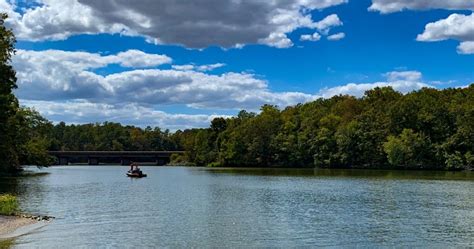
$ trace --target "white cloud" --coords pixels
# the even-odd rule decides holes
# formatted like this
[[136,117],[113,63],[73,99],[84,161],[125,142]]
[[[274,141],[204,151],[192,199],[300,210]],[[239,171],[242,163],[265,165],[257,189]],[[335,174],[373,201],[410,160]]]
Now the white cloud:
[[105,81],[114,86],[113,100],[127,100],[131,102],[139,102],[151,104],[184,104],[191,107],[204,109],[208,108],[229,109],[257,109],[264,104],[276,104],[282,106],[294,104],[307,101],[313,97],[309,94],[297,93],[279,93],[271,92],[268,88],[267,82],[263,80],[255,78],[253,74],[231,72],[218,75],[210,75],[202,72],[190,71],[162,70],[135,70],[106,76]]
[[341,32],[340,33],[334,34],[327,37],[328,40],[333,41],[337,41],[345,38],[345,33]]
[[[96,0],[40,0],[40,6],[28,9],[22,14],[16,13],[9,22],[14,29],[19,39],[36,41],[41,40],[61,40],[77,34],[117,33],[134,36],[142,36],[153,42],[161,44],[179,44],[192,48],[202,48],[215,45],[227,48],[259,43],[280,48],[290,47],[293,43],[286,35],[297,29],[302,28],[318,29],[327,32],[331,27],[343,24],[336,15],[331,15],[320,22],[313,22],[310,10],[317,10],[345,3],[348,0],[301,0],[267,1],[204,0],[200,2],[160,0],[154,1]],[[4,0],[0,0],[5,9],[12,9],[10,5]]]
[[[310,94],[299,92],[274,92],[269,89],[267,82],[251,74],[230,72],[218,75],[213,75],[190,69],[182,71],[174,69],[163,70],[159,69],[132,69],[104,76],[96,74],[90,70],[106,66],[109,63],[123,63],[118,58],[127,58],[127,56],[112,55],[104,56],[92,53],[49,50],[40,52],[19,50],[13,61],[14,65],[18,72],[18,88],[17,93],[23,105],[34,107],[51,120],[78,123],[109,121],[142,126],[150,125],[168,128],[172,130],[195,127],[207,127],[210,121],[218,115],[210,114],[176,114],[166,113],[157,109],[164,104],[182,105],[203,110],[216,109],[236,110],[241,109],[257,110],[262,104],[275,104],[281,107],[307,102],[322,97],[327,98],[340,94],[362,96],[366,90],[376,87],[391,86],[396,90],[406,92],[431,86],[421,81],[422,73],[415,71],[397,71],[384,74],[388,81],[358,84],[354,83],[323,89],[317,94]],[[132,64],[142,65],[137,62]]]
[[316,32],[312,34],[313,35],[307,34],[301,35],[300,40],[303,41],[319,41],[321,39],[321,35],[318,33]]
[[281,33],[276,32],[272,33],[267,37],[262,39],[259,39],[259,43],[265,44],[273,47],[280,48],[286,48],[291,47],[293,46],[293,42],[289,39],[285,33]]
[[352,95],[358,97],[364,96],[365,91],[378,87],[386,87],[390,86],[395,90],[404,93],[420,89],[424,87],[431,87],[430,85],[423,83],[419,82],[401,81],[395,81],[393,82],[386,82],[364,83],[351,83],[341,86],[334,87],[330,88],[326,88],[320,91],[320,95],[325,98],[329,98],[333,96],[342,94],[343,95]]
[[406,9],[418,10],[437,9],[462,10],[474,10],[474,0],[372,0],[372,4],[369,8],[369,10],[374,11],[378,11],[382,13],[390,13],[395,12],[402,11]]
[[151,67],[158,66],[164,64],[169,64],[173,61],[171,58],[165,55],[153,54],[148,54],[138,50],[130,50],[118,53],[116,56],[111,56],[111,60],[118,62],[121,66],[128,67]]
[[418,71],[393,71],[384,74],[388,81],[408,81],[415,82],[420,81],[422,77],[422,73]]
[[169,64],[173,61],[171,58],[165,55],[155,54],[150,54],[137,50],[129,50],[121,52],[116,55],[110,55],[104,56],[97,53],[79,52],[56,50],[44,50],[40,51],[24,50],[17,50],[18,55],[17,58],[21,61],[37,62],[44,61],[52,62],[56,61],[58,64],[62,64],[75,70],[80,70],[98,68],[104,67],[110,64],[118,64],[124,67],[142,68],[159,66],[165,64]]
[[416,71],[395,71],[383,74],[387,79],[387,81],[368,83],[350,83],[345,85],[322,89],[319,93],[322,97],[327,98],[337,95],[352,95],[358,97],[362,97],[366,91],[372,89],[376,87],[385,87],[390,86],[395,90],[404,93],[420,89],[424,87],[433,87],[428,84],[421,82],[422,74]]
[[207,71],[211,71],[218,68],[223,67],[226,65],[223,63],[216,63],[214,64],[210,64],[197,66],[196,69],[197,71],[201,71],[203,72]]
[[470,54],[474,53],[471,42],[474,42],[474,13],[470,14],[472,15],[452,14],[447,18],[439,20],[435,22],[429,23],[425,26],[425,31],[417,36],[417,40],[426,42],[439,41],[450,39],[454,39],[462,42],[458,48],[458,52],[465,54]]
[[194,70],[181,71],[173,69],[164,70],[156,69],[126,69],[122,72],[106,75],[94,74],[95,69],[105,67],[111,63],[127,66],[126,62],[139,67],[152,64],[149,59],[154,57],[151,53],[140,57],[144,61],[129,60],[127,55],[142,53],[136,51],[119,53],[115,55],[103,56],[99,54],[83,52],[71,52],[54,50],[38,51],[19,50],[13,59],[13,64],[17,72],[19,89],[15,90],[23,105],[34,107],[51,120],[78,123],[109,121],[142,126],[150,125],[164,127],[174,130],[195,127],[207,127],[209,123],[217,114],[198,114],[194,115],[165,113],[159,110],[160,106],[169,104],[202,109],[202,113],[209,113],[209,109],[222,109],[231,110],[244,109],[257,110],[262,104],[275,104],[281,107],[315,99],[314,95],[297,92],[274,92],[269,89],[266,81],[257,78],[251,74],[230,72],[218,75],[211,75],[204,72],[224,65],[219,63],[207,65],[192,65]]
[[457,49],[458,49],[458,53],[463,54],[474,54],[474,41],[468,41],[464,42],[461,42]]
[[13,8],[14,6],[5,0],[0,0],[0,7],[1,11],[9,14],[9,13],[13,12]]
[[199,66],[195,66],[180,70],[174,69],[133,69],[103,76],[93,73],[90,69],[102,67],[115,55],[103,56],[82,52],[70,52],[50,50],[40,52],[20,50],[14,58],[13,63],[18,72],[18,82],[19,88],[16,93],[21,99],[46,101],[85,100],[114,105],[118,104],[131,103],[142,105],[184,105],[192,108],[207,109],[224,109],[229,110],[246,109],[257,110],[262,104],[275,104],[282,107],[313,100],[321,96],[328,97],[340,93],[360,95],[367,89],[377,86],[392,86],[397,90],[404,92],[430,85],[422,82],[422,73],[415,71],[397,71],[384,74],[388,81],[382,82],[359,84],[350,84],[322,90],[319,95],[297,92],[275,92],[270,90],[266,81],[255,77],[253,74],[229,72],[215,75],[192,69]]
[[15,11],[16,5],[7,0],[0,0],[0,13],[4,13],[8,14],[9,18],[6,21],[7,25],[12,25],[13,22],[14,24],[14,20],[16,20],[21,16],[16,12]]
[[181,71],[190,71],[195,70],[196,66],[191,64],[186,64],[184,65],[172,65],[172,69],[178,70]]
[[326,17],[322,20],[313,24],[312,27],[316,28],[318,30],[323,34],[326,35],[328,34],[331,28],[344,25],[343,24],[342,22],[339,18],[338,15],[334,14],[332,14]]
[[125,25],[118,23],[105,23],[98,17],[94,15],[93,9],[80,3],[75,0],[46,0],[38,2],[43,5],[32,9],[29,9],[22,15],[18,13],[8,21],[13,27],[18,39],[23,39],[36,41],[39,40],[62,40],[72,35],[77,34],[112,33],[119,33],[128,29]]
[[103,76],[96,74],[88,70],[101,68],[111,64],[119,64],[125,67],[133,67],[137,68],[155,66],[171,62],[171,58],[164,55],[150,54],[135,50],[130,50],[114,55],[103,56],[95,53],[81,52],[74,52],[55,50],[34,51],[18,50],[13,59],[13,64],[17,71],[18,83],[20,87],[17,92],[21,98],[34,99],[75,99],[80,98],[87,99],[105,97],[109,97],[114,91],[114,85],[105,80]]
[[294,3],[295,5],[304,6],[309,9],[322,9],[337,5],[345,3],[349,2],[346,0],[302,0],[298,0]]
[[[104,67],[111,63],[123,64],[128,63],[139,66],[143,64],[150,65],[148,58],[155,56],[148,54],[142,56],[143,62],[137,61],[130,62],[124,54],[130,54],[130,52],[126,52],[115,55],[102,56],[98,54],[83,52],[71,52],[54,50],[38,51],[19,50],[12,63],[17,71],[19,89],[15,92],[21,99],[38,100],[71,100],[84,99],[112,104],[117,103],[138,103],[150,105],[171,104],[181,104],[196,108],[241,109],[257,109],[264,104],[274,104],[285,106],[307,101],[314,97],[310,94],[287,92],[278,93],[269,90],[267,82],[247,73],[236,73],[230,72],[218,75],[212,75],[204,72],[224,65],[220,64],[203,65],[176,69],[163,70],[159,69],[133,69],[107,75],[99,75],[90,70]],[[134,51],[131,54],[135,54],[140,52]]]
[[201,109],[205,114],[209,109],[232,110],[244,109],[257,110],[264,104],[275,104],[281,107],[307,102],[320,97],[326,98],[340,94],[362,96],[365,91],[375,87],[390,86],[399,91],[406,92],[430,86],[423,82],[421,73],[416,71],[397,71],[384,74],[386,81],[360,84],[351,83],[346,85],[322,89],[317,95],[299,92],[275,92],[270,90],[267,82],[252,74],[229,72],[215,75],[204,72],[209,68],[220,66],[220,64],[203,65],[199,66],[191,65],[193,69],[146,69],[124,68],[124,71],[107,75],[95,74],[94,70],[108,65],[130,63],[137,66],[154,64],[147,59],[154,58],[152,54],[144,54],[142,63],[138,61],[131,62],[124,55],[142,53],[135,51],[103,56],[99,54],[83,52],[71,52],[54,50],[38,51],[19,50],[13,59],[13,64],[17,72],[19,89],[15,90],[22,104],[36,108],[47,117],[55,121],[62,120],[79,123],[103,121],[107,120],[137,125],[155,125],[172,129],[195,127],[205,127],[214,116],[206,114],[198,115],[171,114],[156,110],[161,106],[169,104]]
[[470,15],[455,14],[451,14],[448,18],[437,21],[426,25],[424,32],[417,37],[417,41],[439,41],[449,39],[455,39],[465,41],[474,41],[474,13]]
[[42,101],[20,100],[21,105],[35,108],[43,115],[54,122],[66,121],[68,123],[78,123],[76,124],[102,122],[106,121],[115,122],[119,122],[123,124],[141,126],[156,126],[166,128],[172,130],[204,127],[208,127],[211,120],[217,117],[230,117],[225,115],[209,114],[211,115],[201,114],[173,114],[153,109],[153,108],[130,103],[122,105],[115,105],[103,103],[95,103],[82,100],[77,100],[64,102]]
[[[311,24],[309,27],[317,29],[320,33],[326,36],[328,35],[329,31],[334,27],[341,26],[344,24],[342,22],[336,14],[332,14],[319,21]],[[314,34],[304,34],[300,36],[300,40],[303,41],[318,41],[321,39],[321,35],[317,32],[312,33]],[[337,37],[340,36],[345,36],[345,34],[343,33],[338,33],[340,34],[328,36],[329,41],[330,40],[341,39],[344,37]]]
[[199,71],[201,72],[212,71],[215,69],[222,67],[223,67],[227,64],[221,63],[217,63],[213,64],[197,65],[192,64],[178,65],[172,65],[172,68],[176,70],[183,71]]

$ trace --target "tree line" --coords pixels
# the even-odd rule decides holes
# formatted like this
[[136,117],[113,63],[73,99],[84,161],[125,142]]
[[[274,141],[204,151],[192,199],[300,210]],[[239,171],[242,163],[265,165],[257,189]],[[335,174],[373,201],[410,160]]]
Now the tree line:
[[351,96],[336,96],[290,107],[280,110],[276,106],[264,105],[259,114],[242,111],[235,117],[226,119],[220,118],[214,119],[209,128],[181,132],[181,144],[186,151],[186,160],[198,165],[219,166],[272,167],[370,168],[385,169],[436,169],[457,170],[474,168],[474,84],[464,88],[450,88],[441,90],[426,88],[403,95],[389,87],[377,88],[367,91],[361,99]]
[[205,166],[256,167],[300,167],[345,168],[410,169],[435,169],[458,170],[474,168],[474,84],[465,88],[450,88],[441,90],[426,88],[406,94],[398,92],[389,87],[377,88],[368,91],[360,98],[344,95],[336,96],[326,99],[321,98],[312,102],[287,107],[283,110],[271,105],[264,105],[258,114],[242,110],[237,116],[230,118],[214,118],[208,128],[180,130],[173,132],[150,127],[143,128],[109,122],[90,124],[67,125],[63,122],[53,124],[32,109],[20,108],[16,115],[20,117],[19,129],[21,136],[16,137],[18,144],[22,144],[20,156],[24,163],[46,165],[50,162],[46,150],[78,151],[87,150],[118,151],[183,150],[187,152],[183,155],[176,155],[172,158],[175,164],[185,164]]

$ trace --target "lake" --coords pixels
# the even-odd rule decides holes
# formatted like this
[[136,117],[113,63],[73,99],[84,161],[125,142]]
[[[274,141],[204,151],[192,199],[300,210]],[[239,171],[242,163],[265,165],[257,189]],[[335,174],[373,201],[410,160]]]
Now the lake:
[[19,196],[24,212],[55,216],[55,220],[48,225],[30,234],[17,238],[13,246],[20,248],[70,248],[75,247],[100,248],[205,247],[307,247],[311,246],[348,247],[474,247],[474,172],[434,172],[355,170],[219,169],[177,167],[142,167],[148,178],[132,179],[125,176],[128,167],[116,166],[62,166],[40,170],[49,174],[40,176],[1,180],[0,192],[14,192]]

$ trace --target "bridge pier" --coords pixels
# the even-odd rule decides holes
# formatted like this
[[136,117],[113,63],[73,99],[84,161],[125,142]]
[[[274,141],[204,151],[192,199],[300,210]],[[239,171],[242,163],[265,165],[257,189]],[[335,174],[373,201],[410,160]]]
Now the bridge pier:
[[161,166],[165,164],[165,161],[161,158],[156,158],[156,164],[157,166]]
[[68,165],[69,163],[69,159],[66,157],[59,157],[58,160],[58,164],[61,165]]
[[88,164],[91,165],[99,165],[99,159],[97,158],[88,158]]
[[161,158],[156,158],[156,164],[157,166],[161,166],[165,165],[170,162],[169,158],[159,157]]

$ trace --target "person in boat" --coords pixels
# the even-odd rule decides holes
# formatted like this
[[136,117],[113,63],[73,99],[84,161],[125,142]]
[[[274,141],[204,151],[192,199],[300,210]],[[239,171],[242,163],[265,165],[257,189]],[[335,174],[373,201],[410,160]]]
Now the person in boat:
[[136,173],[140,174],[141,173],[141,169],[140,171],[138,164],[134,163],[135,169],[131,171],[133,172],[131,173]]
[[138,164],[134,162],[133,161],[130,165],[130,170],[129,172],[133,173],[137,173],[141,170],[138,168]]

